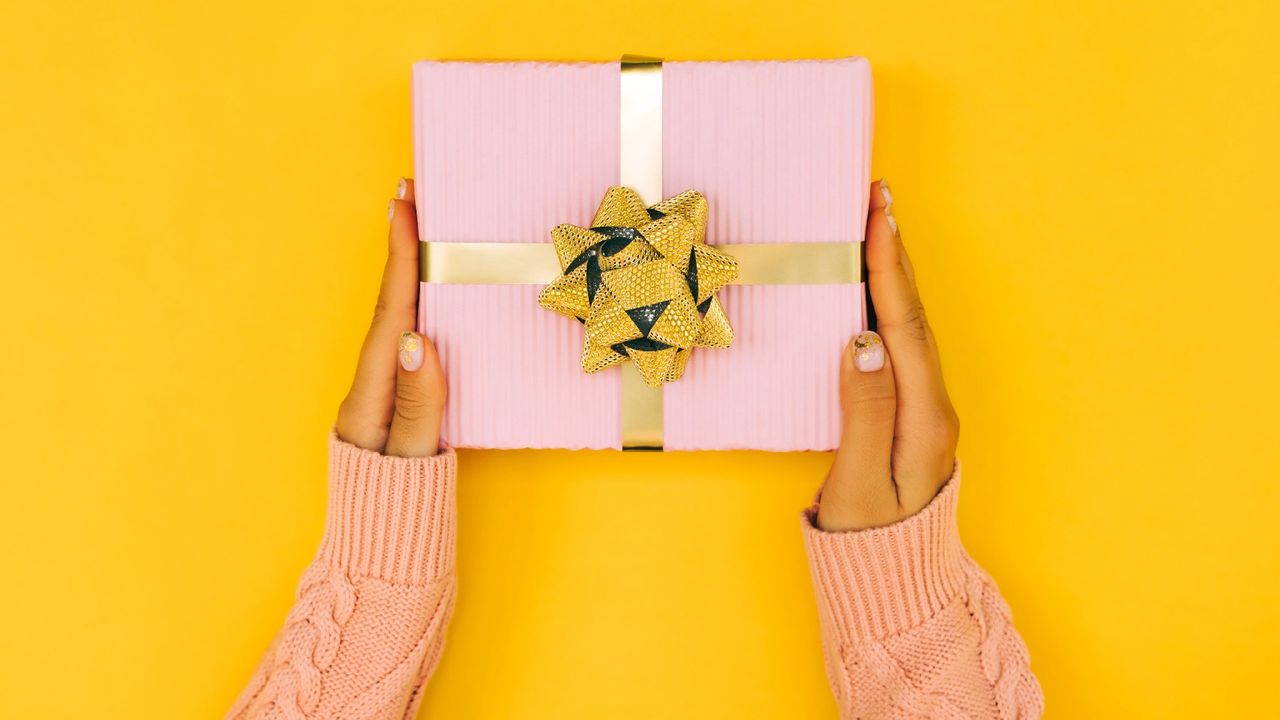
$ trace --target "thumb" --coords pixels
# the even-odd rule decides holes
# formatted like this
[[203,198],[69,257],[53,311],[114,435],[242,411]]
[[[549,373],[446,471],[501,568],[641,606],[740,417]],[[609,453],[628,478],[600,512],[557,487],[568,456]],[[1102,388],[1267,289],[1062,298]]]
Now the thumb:
[[400,337],[394,409],[384,454],[402,457],[430,457],[438,452],[441,423],[446,395],[446,384],[437,352],[432,343],[422,335],[406,331]]
[[841,401],[843,417],[842,439],[823,490],[819,508],[818,523],[822,529],[832,531],[852,530],[887,524],[897,519],[899,503],[891,469],[891,460],[897,409],[897,398],[893,368],[885,346],[877,332],[865,331],[855,337],[845,350],[841,371]]

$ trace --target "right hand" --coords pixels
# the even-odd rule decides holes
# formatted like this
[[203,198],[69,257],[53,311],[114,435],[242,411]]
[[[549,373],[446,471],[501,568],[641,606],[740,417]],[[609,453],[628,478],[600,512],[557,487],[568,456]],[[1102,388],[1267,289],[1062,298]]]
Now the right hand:
[[361,349],[357,370],[350,389],[340,406],[335,429],[340,439],[359,447],[392,456],[409,457],[428,457],[438,453],[440,429],[446,396],[446,382],[435,347],[427,338],[414,332],[419,294],[417,225],[413,181],[401,180],[390,206],[390,225],[387,258],[372,323]]

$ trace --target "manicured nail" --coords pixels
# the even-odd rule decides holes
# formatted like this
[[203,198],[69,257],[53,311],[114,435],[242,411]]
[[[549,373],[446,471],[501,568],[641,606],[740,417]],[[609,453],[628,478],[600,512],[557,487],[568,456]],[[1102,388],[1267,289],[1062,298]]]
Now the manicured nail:
[[396,202],[394,199],[389,202],[388,213],[388,220],[390,221],[394,218],[396,207]]
[[889,186],[886,180],[882,178],[879,182],[880,191],[885,203],[884,212],[886,220],[895,237],[898,233],[898,226],[895,218],[893,214],[893,196]]
[[401,335],[399,343],[399,360],[404,369],[411,372],[420,368],[424,361],[424,343],[416,333],[406,331]]
[[873,331],[863,331],[855,338],[853,350],[854,356],[854,363],[857,369],[862,372],[874,372],[880,370],[884,364],[884,345],[879,335]]
[[884,212],[886,221],[895,237],[899,234],[898,225],[892,211],[892,206],[886,206]]
[[405,199],[407,192],[407,180],[403,177],[398,180],[396,192],[396,199]]

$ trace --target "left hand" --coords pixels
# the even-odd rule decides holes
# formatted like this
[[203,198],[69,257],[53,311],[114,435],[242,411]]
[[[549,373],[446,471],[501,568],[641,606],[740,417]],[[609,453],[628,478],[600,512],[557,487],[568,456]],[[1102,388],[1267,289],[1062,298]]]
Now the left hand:
[[952,475],[959,430],[959,421],[944,385],[938,349],[928,324],[916,286],[914,273],[892,214],[892,197],[882,180],[872,185],[866,237],[868,284],[880,331],[860,333],[845,350],[841,373],[841,398],[844,421],[842,440],[822,492],[817,520],[819,528],[830,531],[854,530],[885,525],[904,519],[924,508]]

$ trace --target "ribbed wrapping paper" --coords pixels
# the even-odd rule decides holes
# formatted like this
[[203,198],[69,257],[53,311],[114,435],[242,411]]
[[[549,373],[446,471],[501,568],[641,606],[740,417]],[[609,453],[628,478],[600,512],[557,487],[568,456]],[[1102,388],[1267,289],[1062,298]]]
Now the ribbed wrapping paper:
[[[666,62],[663,66],[663,185],[665,197],[692,187],[709,199],[708,244],[747,243],[862,242],[868,197],[872,97],[869,65],[861,57],[829,60],[702,62]],[[430,242],[548,242],[550,229],[561,222],[587,226],[606,188],[619,183],[619,63],[426,62],[414,67],[414,115],[417,206],[421,239]],[[579,324],[538,307],[540,286],[422,284],[418,328],[436,342],[450,386],[442,439],[454,447],[608,449],[621,447],[619,368],[588,376],[579,367],[584,332]],[[838,374],[841,349],[864,324],[862,284],[821,286],[730,286],[719,293],[737,336],[731,350],[695,349],[683,379],[664,386],[665,450],[759,449],[779,451],[832,450],[839,438]]]

